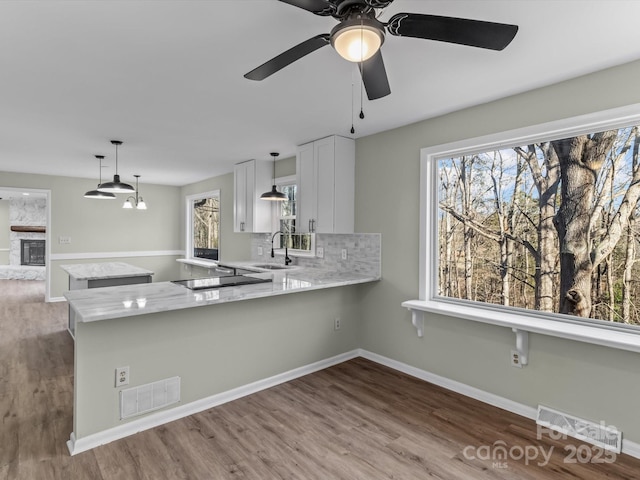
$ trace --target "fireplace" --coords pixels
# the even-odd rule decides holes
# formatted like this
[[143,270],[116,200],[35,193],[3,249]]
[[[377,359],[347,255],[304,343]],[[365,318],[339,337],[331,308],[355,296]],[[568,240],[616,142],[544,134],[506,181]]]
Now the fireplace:
[[21,239],[20,243],[21,247],[21,265],[44,266],[45,264],[45,240]]

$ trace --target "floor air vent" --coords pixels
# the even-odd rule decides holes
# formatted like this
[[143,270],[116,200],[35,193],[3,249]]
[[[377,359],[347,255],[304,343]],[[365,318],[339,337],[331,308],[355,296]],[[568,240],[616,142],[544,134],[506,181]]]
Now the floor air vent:
[[622,433],[616,429],[616,428],[582,419],[539,405],[537,413],[536,423],[550,429],[592,444],[617,453],[621,453]]
[[120,417],[123,419],[160,409],[164,407],[180,401],[180,377],[173,377],[152,383],[131,388],[120,391]]

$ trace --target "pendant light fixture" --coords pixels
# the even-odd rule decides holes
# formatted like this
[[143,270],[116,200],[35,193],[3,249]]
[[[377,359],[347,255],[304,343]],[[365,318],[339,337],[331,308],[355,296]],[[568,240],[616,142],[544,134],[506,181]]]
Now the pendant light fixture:
[[[114,199],[116,198],[115,194],[111,193],[104,192],[97,190],[92,190],[85,193],[84,196],[85,198],[104,199]],[[105,157],[102,155],[94,155],[99,161],[99,182],[97,188],[99,188],[102,182],[101,181],[102,161]]]
[[273,152],[269,154],[273,157],[273,179],[274,183],[271,191],[263,193],[260,198],[264,200],[275,201],[282,201],[287,200],[288,196],[281,192],[278,192],[275,183],[275,164],[277,156],[279,156],[279,153]]
[[138,180],[141,175],[133,175],[136,179],[135,196],[129,196],[124,203],[123,206],[124,209],[130,209],[134,208],[134,204],[136,209],[144,210],[148,209],[147,208],[146,204],[143,199],[138,193]]
[[117,140],[111,140],[111,143],[115,146],[116,152],[116,168],[113,180],[113,182],[107,182],[103,184],[99,185],[98,190],[102,192],[115,193],[131,193],[135,191],[131,185],[121,182],[118,173],[118,146],[124,142]]

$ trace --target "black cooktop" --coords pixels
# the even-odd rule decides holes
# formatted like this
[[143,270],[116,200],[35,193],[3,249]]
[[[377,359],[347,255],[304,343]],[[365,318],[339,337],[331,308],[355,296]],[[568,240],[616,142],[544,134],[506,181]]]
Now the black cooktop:
[[210,277],[196,279],[180,280],[173,281],[171,282],[183,286],[192,290],[197,290],[218,288],[253,284],[271,282],[272,278],[259,278],[240,275],[236,275],[234,276]]

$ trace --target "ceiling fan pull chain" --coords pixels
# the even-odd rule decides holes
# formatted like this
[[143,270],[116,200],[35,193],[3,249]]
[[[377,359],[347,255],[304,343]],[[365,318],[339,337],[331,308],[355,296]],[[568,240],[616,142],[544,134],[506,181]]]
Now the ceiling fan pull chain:
[[360,98],[361,108],[359,116],[360,119],[364,119],[365,117],[363,110],[363,101],[364,85],[363,66],[363,62],[359,62],[358,65],[360,76]]
[[[364,85],[362,80],[361,80],[360,85],[360,92],[361,108],[359,116],[360,119],[364,119],[365,117],[363,110],[363,97]],[[362,79],[362,75],[361,78]]]
[[355,134],[354,123],[353,118],[354,120],[354,88],[353,75],[352,77],[351,93],[352,101],[351,99],[352,115],[352,125],[350,131],[351,134]]
[[[361,28],[360,33],[361,38],[361,42],[360,44],[361,48],[360,75],[360,92],[361,108],[359,116],[360,119],[364,119],[363,104],[363,97],[364,83],[362,74],[363,64],[363,51],[364,46],[363,29]],[[363,23],[361,17],[361,27],[362,27]]]

